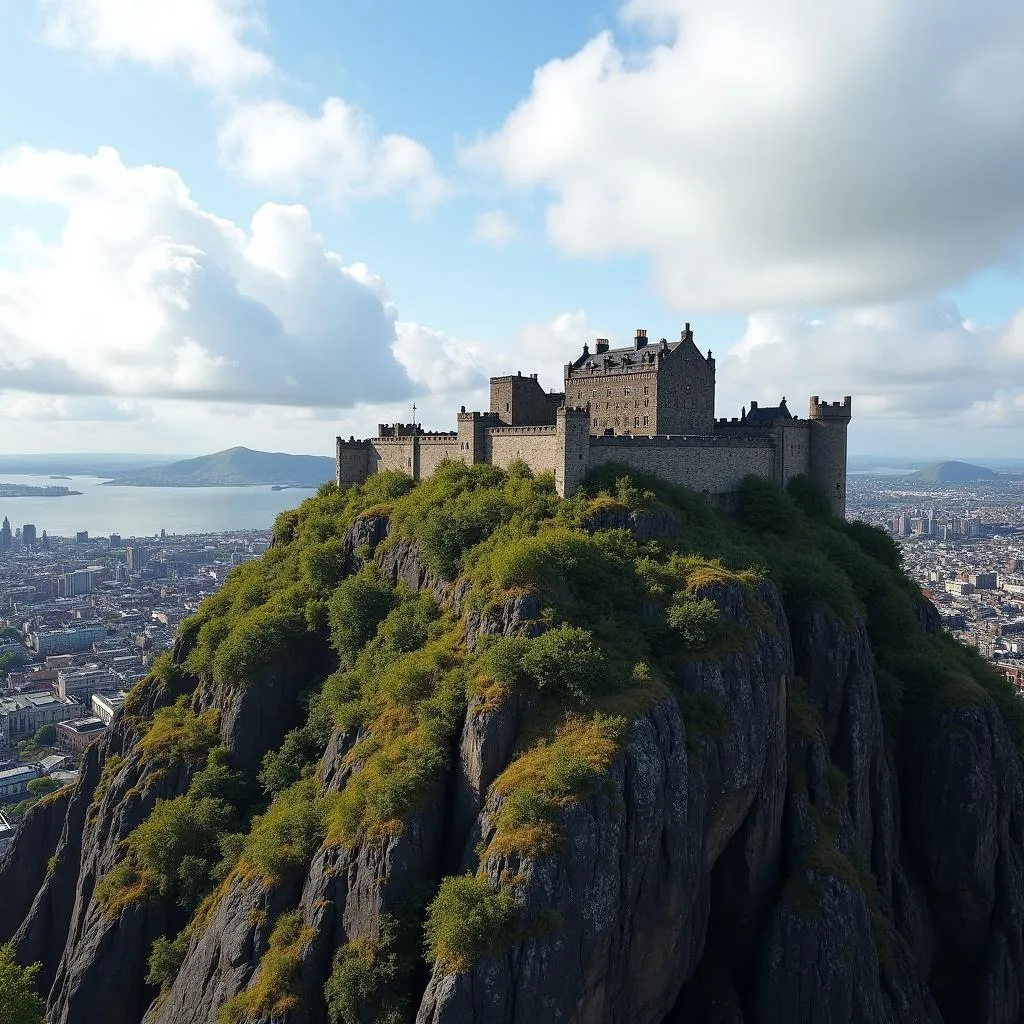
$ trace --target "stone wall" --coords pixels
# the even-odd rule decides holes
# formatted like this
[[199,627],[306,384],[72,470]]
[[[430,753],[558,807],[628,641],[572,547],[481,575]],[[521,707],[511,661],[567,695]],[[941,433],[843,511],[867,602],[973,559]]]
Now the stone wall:
[[394,470],[404,472],[415,478],[414,467],[413,437],[401,437],[399,438],[378,438],[372,441],[372,453],[370,459],[370,473]]
[[559,440],[554,426],[493,427],[486,430],[485,461],[501,468],[506,468],[513,462],[520,459],[526,462],[535,473],[546,472],[556,472],[559,466]]
[[460,449],[460,443],[457,435],[451,434],[438,437],[424,437],[418,438],[419,457],[419,478],[423,479],[433,474],[436,470],[439,463],[445,459],[457,461],[469,462],[468,453],[464,449]]
[[775,446],[771,439],[734,440],[711,437],[698,437],[683,439],[660,437],[648,438],[594,437],[590,439],[589,469],[611,462],[622,463],[636,469],[656,474],[667,480],[710,495],[725,495],[734,491],[745,476],[751,474],[773,479],[775,472]]
[[699,352],[690,337],[668,353],[662,362],[658,373],[657,406],[654,433],[669,435],[695,435],[712,434],[714,430],[715,384],[715,364]]

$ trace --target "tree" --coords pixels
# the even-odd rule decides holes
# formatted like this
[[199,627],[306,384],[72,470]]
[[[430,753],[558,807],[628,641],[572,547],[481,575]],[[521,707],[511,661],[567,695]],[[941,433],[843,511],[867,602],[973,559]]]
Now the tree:
[[53,746],[56,741],[56,732],[55,727],[51,724],[46,724],[37,729],[32,740],[39,746]]
[[61,783],[50,777],[41,777],[29,781],[27,785],[27,789],[29,793],[36,797],[40,797],[61,787]]
[[39,963],[27,968],[21,967],[16,960],[12,946],[6,943],[0,947],[0,1019],[6,1024],[44,1024],[44,1004],[33,989],[33,983],[36,975],[41,968]]

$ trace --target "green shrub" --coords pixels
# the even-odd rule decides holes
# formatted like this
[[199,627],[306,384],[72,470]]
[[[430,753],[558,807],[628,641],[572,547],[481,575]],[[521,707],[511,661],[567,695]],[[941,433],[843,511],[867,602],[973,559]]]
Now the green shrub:
[[27,791],[33,796],[38,798],[61,788],[61,783],[55,779],[48,777],[41,777],[31,780],[27,785]]
[[567,694],[578,701],[585,702],[603,687],[605,658],[589,630],[564,624],[531,640],[522,660],[522,669],[536,681],[538,688]]
[[531,647],[531,642],[528,638],[518,635],[500,636],[488,649],[485,661],[488,674],[498,685],[507,688],[513,688],[521,681],[525,673],[524,660]]
[[145,982],[164,991],[170,988],[184,960],[188,946],[188,934],[184,930],[173,940],[161,935],[154,941],[148,961],[148,972]]
[[302,727],[288,731],[280,748],[265,754],[258,780],[269,795],[276,795],[312,773],[320,759],[329,740],[334,723],[326,703],[317,696],[313,696],[307,721]]
[[706,598],[695,600],[687,594],[677,594],[666,610],[666,620],[670,629],[680,635],[687,647],[698,650],[709,647],[719,634],[721,619],[718,607],[711,599]]
[[385,1024],[401,1024],[406,1018],[408,999],[403,996],[406,978],[415,961],[415,951],[401,950],[400,922],[391,915],[381,914],[378,940],[354,940],[338,948],[333,959],[332,970],[324,989],[330,1024],[362,1024],[370,1020]]
[[332,643],[343,664],[350,667],[354,665],[357,655],[376,631],[378,626],[397,601],[394,589],[379,578],[372,567],[367,567],[354,576],[343,581],[332,594],[329,605],[329,614]]
[[823,521],[829,521],[832,517],[832,510],[831,503],[823,487],[815,480],[809,476],[801,474],[791,479],[785,488],[787,493],[808,518]]
[[445,878],[428,908],[425,929],[427,955],[430,962],[448,971],[466,972],[480,956],[496,954],[515,942],[517,907],[515,898],[507,891],[492,891],[488,881],[470,874]]
[[798,531],[800,523],[800,510],[793,498],[767,479],[748,475],[741,482],[735,496],[735,511],[737,519],[757,532],[789,537]]
[[53,725],[48,724],[42,726],[37,729],[33,737],[33,741],[39,746],[53,746],[56,742],[56,731]]
[[304,635],[304,619],[291,609],[263,606],[252,609],[239,619],[218,646],[213,663],[214,677],[219,684],[232,687],[252,685],[266,669],[286,658],[292,645]]
[[322,593],[329,593],[341,582],[343,573],[343,552],[342,543],[339,539],[333,538],[320,543],[313,545],[303,551],[300,560],[302,575],[314,591]]
[[325,839],[326,831],[324,803],[316,798],[317,784],[315,779],[306,779],[280,793],[264,814],[254,819],[243,849],[236,863],[236,869],[245,877],[258,877],[267,885],[280,882],[287,874],[305,868]]
[[45,1005],[34,990],[37,975],[41,969],[42,964],[35,964],[29,967],[21,967],[17,961],[13,946],[9,944],[0,945],[0,1019],[6,1024],[44,1024]]

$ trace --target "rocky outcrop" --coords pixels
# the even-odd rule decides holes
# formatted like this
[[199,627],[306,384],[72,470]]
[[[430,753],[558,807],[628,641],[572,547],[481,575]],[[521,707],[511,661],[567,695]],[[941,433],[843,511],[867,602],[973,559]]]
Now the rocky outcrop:
[[626,505],[606,504],[589,512],[581,523],[581,528],[591,533],[604,530],[617,529],[625,529],[631,532],[641,544],[649,541],[667,539],[678,536],[681,530],[681,523],[675,512],[667,508],[658,508],[631,510]]
[[[160,997],[144,983],[146,958],[156,935],[176,935],[184,923],[180,909],[153,900],[104,918],[93,892],[120,857],[118,844],[159,800],[186,791],[192,774],[185,766],[151,776],[135,748],[145,719],[188,687],[196,711],[217,707],[222,740],[250,776],[297,719],[299,690],[332,669],[329,652],[314,643],[235,688],[170,676],[136,694],[131,710],[86,757],[78,786],[35,810],[0,870],[0,884],[19,887],[0,915],[23,960],[42,960],[52,1024],[80,1024],[97,1019],[123,1024],[216,1024],[220,1006],[257,984],[276,920],[297,909],[306,928],[289,980],[296,994],[261,1024],[327,1024],[324,990],[339,948],[368,949],[381,939],[381,922],[422,906],[444,876],[470,870],[517,896],[516,925],[465,970],[408,971],[401,982],[417,1024],[531,1024],[552,1019],[590,1024],[842,1024],[1018,1024],[1024,1017],[1024,774],[1009,734],[995,707],[950,697],[904,726],[897,754],[883,724],[870,639],[861,618],[814,605],[788,620],[774,586],[733,584],[703,588],[731,629],[711,651],[679,659],[670,691],[650,692],[645,706],[631,706],[624,741],[599,782],[554,812],[561,843],[543,854],[485,853],[504,805],[492,784],[515,756],[539,697],[527,691],[474,696],[453,735],[447,764],[429,777],[416,810],[384,834],[345,847],[332,840],[274,882],[235,873],[191,935],[178,977]],[[470,651],[492,635],[539,634],[546,627],[538,596],[519,592],[485,611],[467,606],[465,582],[446,582],[428,569],[413,543],[390,536],[387,517],[371,515],[358,519],[341,546],[345,572],[357,571],[371,550],[386,578],[426,592],[462,618]],[[638,513],[605,505],[587,518],[586,529],[629,529],[641,542],[678,535],[680,521],[660,512]],[[367,733],[354,729],[333,734],[317,770],[321,797],[341,793],[354,770],[352,749]],[[935,608],[924,601],[915,614],[925,633],[942,630]],[[190,641],[185,637],[173,657],[184,666]]]
[[46,797],[29,810],[21,823],[14,841],[0,862],[0,882],[4,895],[0,908],[0,944],[10,940],[30,909],[35,894],[43,883],[48,870],[48,858],[54,854],[61,836],[73,788],[67,786]]

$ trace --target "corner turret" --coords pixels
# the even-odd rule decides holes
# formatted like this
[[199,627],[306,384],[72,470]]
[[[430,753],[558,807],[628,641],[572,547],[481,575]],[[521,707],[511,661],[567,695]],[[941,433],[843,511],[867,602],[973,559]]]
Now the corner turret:
[[845,516],[846,501],[847,429],[852,417],[852,396],[845,396],[842,402],[829,403],[820,401],[818,395],[810,398],[808,418],[810,430],[809,443],[809,475],[820,484],[831,501],[833,513],[840,517]]

